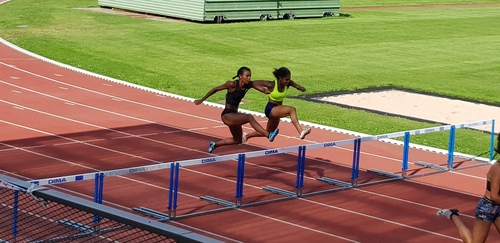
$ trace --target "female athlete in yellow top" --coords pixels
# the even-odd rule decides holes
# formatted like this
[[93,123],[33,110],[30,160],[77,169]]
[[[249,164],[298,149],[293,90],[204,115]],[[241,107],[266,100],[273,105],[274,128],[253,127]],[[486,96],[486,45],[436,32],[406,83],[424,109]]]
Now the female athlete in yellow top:
[[[298,84],[291,80],[291,73],[289,69],[285,67],[278,68],[280,69],[275,69],[273,73],[276,79],[275,81],[255,81],[255,83],[268,88],[271,92],[269,95],[269,100],[265,109],[265,114],[268,119],[267,128],[267,132],[274,131],[278,126],[281,118],[289,116],[293,124],[300,135],[300,139],[304,139],[306,135],[311,132],[311,128],[303,129],[300,125],[297,117],[297,113],[295,107],[283,105],[283,100],[287,97],[289,86],[293,87],[305,93],[306,89]],[[243,142],[253,137],[259,137],[264,136],[262,133],[254,132],[249,134],[243,133]]]

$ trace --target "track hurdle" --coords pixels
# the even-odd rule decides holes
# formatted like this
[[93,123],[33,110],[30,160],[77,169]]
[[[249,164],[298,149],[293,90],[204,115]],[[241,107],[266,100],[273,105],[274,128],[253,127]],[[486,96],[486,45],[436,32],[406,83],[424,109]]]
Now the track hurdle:
[[[288,198],[295,198],[318,194],[338,190],[334,189],[318,192],[303,194],[306,150],[317,149],[331,147],[339,147],[354,144],[351,184],[347,183],[339,189],[345,189],[372,184],[378,182],[373,182],[358,184],[359,172],[361,144],[365,142],[389,139],[400,137],[404,137],[403,149],[402,172],[404,176],[394,175],[382,171],[368,170],[374,172],[378,172],[384,175],[393,176],[387,180],[401,179],[406,177],[406,171],[408,168],[410,136],[420,134],[451,130],[455,128],[466,128],[481,125],[493,124],[494,120],[489,120],[478,122],[441,126],[365,137],[320,143],[311,144],[275,149],[271,149],[256,151],[240,154],[234,154],[204,158],[165,163],[99,172],[99,179],[96,183],[103,183],[105,177],[112,176],[118,176],[157,170],[170,169],[169,201],[167,206],[168,214],[144,208],[134,208],[134,210],[140,211],[155,217],[161,220],[170,220],[174,218],[179,218],[176,214],[179,177],[179,171],[181,167],[185,167],[233,160],[238,160],[238,169],[236,173],[237,177],[236,185],[235,202],[231,202],[221,199],[214,198],[209,196],[204,196],[199,198],[224,206],[225,208],[180,216],[185,217],[206,213],[271,202],[273,200],[268,201],[243,205],[244,165],[247,158],[259,157],[287,153],[298,153],[295,193],[279,189],[264,187],[262,189],[275,193],[281,194]],[[93,173],[37,180],[30,182],[40,185],[49,185],[89,179],[97,177],[94,171]],[[102,203],[102,184],[98,184],[96,188],[97,193],[95,197]],[[455,136],[454,132],[450,132],[450,141],[454,141]],[[493,138],[490,147],[490,158],[492,157],[493,143]],[[448,165],[452,168],[453,161],[449,158]],[[449,153],[454,151],[454,146],[449,146]],[[492,139],[494,136],[492,128]]]
[[[494,135],[494,125],[495,121],[493,120],[485,120],[473,122],[439,126],[421,129],[417,129],[403,132],[398,132],[380,135],[377,135],[378,140],[389,139],[405,136],[405,142],[403,143],[404,149],[402,172],[403,177],[407,177],[408,161],[409,152],[408,150],[410,145],[409,140],[409,136],[414,135],[419,135],[429,133],[440,132],[449,130],[448,149],[445,153],[447,154],[447,167],[437,165],[420,161],[413,163],[423,167],[435,169],[436,172],[449,171],[453,170],[454,158],[455,155],[459,155],[466,157],[465,155],[456,153],[455,151],[456,129],[472,128],[478,126],[491,125],[491,131],[490,148],[489,147],[490,160],[482,162],[491,162],[493,158]],[[389,176],[397,176],[386,172],[373,170],[376,172],[387,174]]]

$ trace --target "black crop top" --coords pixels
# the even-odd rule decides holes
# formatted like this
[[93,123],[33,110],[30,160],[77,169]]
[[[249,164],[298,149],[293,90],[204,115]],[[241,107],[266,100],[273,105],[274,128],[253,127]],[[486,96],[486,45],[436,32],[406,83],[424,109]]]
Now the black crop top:
[[[491,192],[491,187],[489,179],[488,181],[487,179],[486,190]],[[500,196],[500,191],[499,194]]]
[[236,89],[232,92],[228,92],[226,95],[226,104],[227,104],[231,105],[233,109],[238,109],[238,107],[241,101],[245,95],[248,90],[252,87],[253,87],[252,81],[245,85],[244,86],[242,90],[239,85],[239,80],[236,80]]

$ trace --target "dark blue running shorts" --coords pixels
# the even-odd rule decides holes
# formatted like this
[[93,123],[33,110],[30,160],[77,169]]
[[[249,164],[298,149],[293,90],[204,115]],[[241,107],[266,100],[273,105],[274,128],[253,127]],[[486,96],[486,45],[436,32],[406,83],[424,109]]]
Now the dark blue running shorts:
[[487,222],[494,222],[496,218],[500,215],[500,205],[498,204],[492,203],[494,202],[489,199],[484,197],[478,201],[476,208],[475,215],[476,218]]
[[278,106],[278,105],[274,103],[268,102],[265,108],[265,116],[268,118],[270,118],[270,114],[272,109],[276,106]]

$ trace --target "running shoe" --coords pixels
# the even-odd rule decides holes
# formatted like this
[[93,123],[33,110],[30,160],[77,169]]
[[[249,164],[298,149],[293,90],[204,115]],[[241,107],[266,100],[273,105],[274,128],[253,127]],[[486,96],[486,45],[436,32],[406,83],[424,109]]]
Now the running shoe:
[[209,153],[212,153],[213,151],[216,147],[216,146],[215,142],[210,142],[208,150]]
[[275,138],[279,133],[279,129],[277,129],[269,133],[268,137],[269,141],[273,142]]
[[306,128],[308,129],[303,130],[300,135],[300,139],[304,139],[306,135],[307,135],[311,132],[311,128]]
[[451,217],[454,215],[458,216],[459,214],[459,210],[457,209],[441,209],[443,210],[439,210],[437,213],[438,216],[443,216],[451,220]]
[[249,135],[245,132],[243,132],[242,135],[242,143],[246,143],[247,141],[247,135]]

